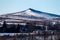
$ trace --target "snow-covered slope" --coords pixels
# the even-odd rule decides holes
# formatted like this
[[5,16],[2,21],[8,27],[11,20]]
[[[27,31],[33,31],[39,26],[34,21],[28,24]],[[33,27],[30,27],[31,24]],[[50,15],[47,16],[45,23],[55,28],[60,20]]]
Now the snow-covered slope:
[[49,13],[43,12],[29,8],[29,9],[19,12],[11,13],[3,15],[0,15],[0,23],[4,22],[2,21],[7,21],[9,23],[23,23],[31,21],[40,21],[47,20],[51,20],[55,18],[60,18],[60,15],[57,15]]
[[30,8],[28,9],[23,11],[10,14],[9,15],[19,16],[22,17],[31,18],[36,19],[34,18],[38,19],[36,18],[40,19],[38,18],[44,18],[48,19],[52,18],[56,18],[60,17],[60,15],[57,15],[49,13],[38,11]]

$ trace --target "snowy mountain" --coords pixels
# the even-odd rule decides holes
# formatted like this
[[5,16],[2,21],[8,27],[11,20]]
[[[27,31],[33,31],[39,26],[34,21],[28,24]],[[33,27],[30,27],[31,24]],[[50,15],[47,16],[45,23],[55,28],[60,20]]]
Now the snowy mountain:
[[42,17],[43,18],[48,18],[46,19],[51,18],[58,18],[59,17],[60,19],[60,15],[53,14],[49,13],[43,12],[36,10],[29,8],[29,9],[19,12],[7,14],[2,16],[18,16],[28,18],[35,18],[33,19],[37,18],[38,18],[38,19]]
[[55,18],[60,18],[60,15],[57,15],[49,13],[43,12],[29,8],[29,9],[19,12],[11,13],[3,15],[0,15],[0,22],[2,25],[4,20],[5,21],[9,24],[15,24],[13,23],[18,24],[19,23],[20,24],[24,24],[24,26],[26,22],[37,21],[38,21],[51,20],[55,19],[53,18],[57,19]]
[[39,11],[29,8],[29,9],[19,12],[12,14],[10,15],[19,15],[20,17],[20,15],[25,17],[32,18],[42,18],[40,17],[49,19],[52,18],[56,18],[60,17],[60,15],[53,14],[44,12]]

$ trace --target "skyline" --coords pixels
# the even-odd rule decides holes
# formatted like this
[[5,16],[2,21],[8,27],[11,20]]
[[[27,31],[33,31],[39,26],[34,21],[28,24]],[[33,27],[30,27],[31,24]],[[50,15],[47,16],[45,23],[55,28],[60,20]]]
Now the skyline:
[[42,0],[0,0],[0,15],[3,14],[12,13],[16,12],[23,11],[29,8],[30,8],[41,11],[49,13],[51,13],[55,14],[60,15],[60,0],[44,0],[46,1]]

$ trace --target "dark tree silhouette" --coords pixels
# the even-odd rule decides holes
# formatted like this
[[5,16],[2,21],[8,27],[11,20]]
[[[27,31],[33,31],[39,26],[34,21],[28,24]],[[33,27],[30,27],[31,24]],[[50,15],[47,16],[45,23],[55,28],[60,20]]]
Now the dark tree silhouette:
[[8,27],[6,32],[9,33],[15,33],[16,31],[16,25],[15,24],[11,24],[9,28]]
[[16,30],[16,25],[14,24],[12,24],[10,30],[10,31],[14,33]]
[[16,32],[19,33],[20,31],[20,25],[18,24],[16,28]]
[[3,32],[6,32],[7,26],[6,21],[4,21],[2,27]]
[[60,31],[60,23],[56,23],[55,25],[54,23],[54,27],[56,31]]
[[5,22],[4,20],[2,27],[3,28],[7,28],[6,20]]
[[51,22],[49,22],[47,26],[48,26],[48,30],[54,30],[54,28]]
[[32,22],[28,23],[30,22],[26,23],[26,27],[28,30],[28,32],[33,32],[34,29],[35,31],[35,24]]

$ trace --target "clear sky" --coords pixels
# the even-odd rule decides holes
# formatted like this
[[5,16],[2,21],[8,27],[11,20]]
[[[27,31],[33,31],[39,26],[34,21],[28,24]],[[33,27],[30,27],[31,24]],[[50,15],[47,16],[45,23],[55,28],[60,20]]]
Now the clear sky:
[[32,8],[37,10],[45,12],[52,13],[60,15],[60,0],[0,0],[0,14],[4,14],[9,13],[16,12],[28,9],[28,8]]

